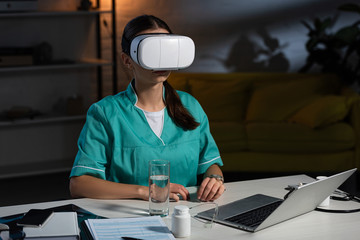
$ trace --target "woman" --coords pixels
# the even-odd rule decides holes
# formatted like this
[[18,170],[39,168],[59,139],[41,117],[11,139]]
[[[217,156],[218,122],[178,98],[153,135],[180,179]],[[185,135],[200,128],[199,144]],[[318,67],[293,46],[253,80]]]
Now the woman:
[[218,149],[210,133],[207,117],[197,101],[187,93],[175,91],[166,80],[170,76],[170,71],[153,71],[142,68],[130,58],[130,41],[140,34],[159,33],[171,33],[170,29],[165,22],[153,16],[144,15],[131,20],[125,27],[122,40],[122,59],[124,64],[133,73],[133,80],[126,90],[114,96],[109,96],[94,104],[89,109],[86,122],[79,138],[78,144],[79,148],[70,177],[70,192],[73,197],[83,197],[107,199],[114,199],[137,198],[148,200],[149,195],[148,182],[148,161],[154,159],[166,159],[170,161],[170,198],[178,201],[180,196],[185,200],[189,198],[189,191],[184,187],[197,185],[197,175],[204,174],[204,178],[198,189],[197,196],[201,201],[211,201],[219,198],[224,191],[222,173],[219,167],[222,163]]

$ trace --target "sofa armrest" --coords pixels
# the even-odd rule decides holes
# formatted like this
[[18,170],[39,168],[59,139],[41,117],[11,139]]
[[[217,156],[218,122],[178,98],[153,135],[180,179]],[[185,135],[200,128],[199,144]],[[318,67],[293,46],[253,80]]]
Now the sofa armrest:
[[356,99],[352,99],[352,100],[349,116],[349,120],[351,125],[353,126],[356,137],[355,150],[355,165],[359,170],[360,168],[360,99],[359,95]]

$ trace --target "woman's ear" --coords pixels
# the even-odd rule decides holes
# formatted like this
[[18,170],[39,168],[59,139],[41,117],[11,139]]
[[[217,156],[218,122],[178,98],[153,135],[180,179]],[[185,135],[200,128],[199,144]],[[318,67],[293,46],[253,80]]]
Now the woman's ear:
[[130,56],[123,52],[122,51],[121,56],[122,60],[124,65],[129,69],[132,70],[132,61]]

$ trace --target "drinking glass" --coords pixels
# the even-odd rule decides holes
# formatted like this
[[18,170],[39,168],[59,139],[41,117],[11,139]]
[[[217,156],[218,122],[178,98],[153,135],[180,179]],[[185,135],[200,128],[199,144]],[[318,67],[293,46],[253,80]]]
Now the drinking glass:
[[167,216],[169,213],[169,203],[170,181],[170,164],[168,160],[150,160],[149,163],[149,214],[152,215]]

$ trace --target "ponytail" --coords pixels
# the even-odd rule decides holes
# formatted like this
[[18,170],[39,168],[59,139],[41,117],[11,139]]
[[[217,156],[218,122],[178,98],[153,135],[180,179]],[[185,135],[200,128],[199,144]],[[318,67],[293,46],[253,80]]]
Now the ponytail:
[[197,127],[201,124],[197,122],[191,114],[183,105],[178,94],[177,93],[167,81],[164,82],[165,92],[165,97],[166,105],[168,112],[169,115],[176,125],[186,130],[193,130],[197,128]]

